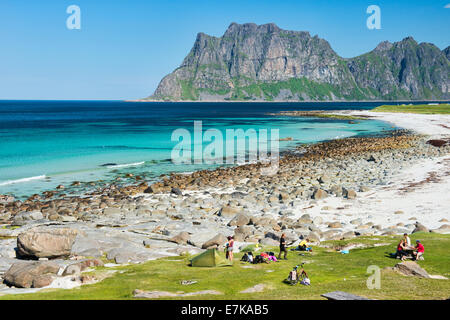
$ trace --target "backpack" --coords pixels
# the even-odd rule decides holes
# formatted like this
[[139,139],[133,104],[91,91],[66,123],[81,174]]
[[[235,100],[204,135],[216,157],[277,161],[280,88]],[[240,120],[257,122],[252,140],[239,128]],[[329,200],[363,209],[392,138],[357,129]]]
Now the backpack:
[[254,263],[253,261],[254,264],[260,263],[264,263],[264,259],[261,255],[257,255],[254,259]]
[[290,272],[288,278],[289,281],[297,281],[297,272],[293,270],[293,271]]
[[306,277],[306,278],[303,279],[300,283],[303,285],[310,285],[310,279]]

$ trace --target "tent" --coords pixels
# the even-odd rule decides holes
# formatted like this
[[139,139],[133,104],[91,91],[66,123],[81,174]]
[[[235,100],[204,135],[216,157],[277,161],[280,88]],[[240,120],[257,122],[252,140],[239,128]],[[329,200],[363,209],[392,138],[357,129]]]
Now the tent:
[[220,254],[219,253],[217,249],[209,249],[193,258],[191,262],[192,267],[213,267],[228,266],[232,266],[232,263]]

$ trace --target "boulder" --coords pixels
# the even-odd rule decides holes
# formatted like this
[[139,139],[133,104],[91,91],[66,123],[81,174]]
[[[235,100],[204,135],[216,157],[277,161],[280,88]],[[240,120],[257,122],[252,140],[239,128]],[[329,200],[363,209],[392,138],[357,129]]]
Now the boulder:
[[240,226],[235,229],[234,232],[234,237],[236,241],[245,241],[246,239],[254,234],[255,229],[253,226],[247,225],[243,225],[245,226]]
[[310,232],[307,237],[311,242],[320,243],[320,235],[318,233],[314,232]]
[[261,226],[265,227],[266,226],[275,227],[279,227],[276,220],[273,217],[269,216],[263,216],[259,217],[251,217],[250,220],[250,224],[252,224],[256,226]]
[[450,225],[446,224],[443,224],[442,226],[437,229],[432,230],[432,232],[437,233],[445,234],[450,233]]
[[157,187],[156,185],[152,185],[150,186],[144,190],[144,193],[160,193],[162,192],[161,188]]
[[417,223],[416,221],[415,228],[412,232],[412,233],[421,232],[429,232],[429,229],[425,227],[425,226],[418,222]]
[[343,196],[348,199],[352,199],[356,198],[357,195],[355,190],[351,189],[349,189],[343,188]]
[[342,186],[338,185],[333,185],[330,189],[331,193],[337,196],[341,196],[343,191],[343,190]]
[[58,273],[59,269],[58,265],[52,262],[46,261],[37,261],[35,262],[20,262],[13,264],[3,277],[6,284],[17,287],[22,288],[38,288],[43,287],[49,285],[52,281],[54,276]]
[[431,145],[435,147],[440,147],[448,145],[450,142],[448,140],[438,139],[434,139],[432,140],[428,140],[426,143]]
[[395,270],[405,275],[412,276],[416,276],[426,278],[430,278],[430,275],[414,261],[404,261],[406,262],[398,263],[394,268]]
[[44,218],[41,212],[42,211],[34,210],[36,211],[26,212],[21,212],[15,215],[14,218],[13,224],[16,225],[21,224],[19,223],[30,221],[43,219]]
[[279,242],[280,241],[280,237],[281,235],[279,236],[276,234],[272,232],[268,232],[265,234],[265,238],[269,238]]
[[137,255],[136,257],[137,251],[132,248],[128,247],[125,247],[121,248],[114,248],[108,251],[106,258],[109,260],[114,260],[115,263],[120,264],[124,264],[128,263],[137,259]]
[[190,239],[190,235],[188,232],[184,231],[175,236],[168,240],[170,241],[179,244],[187,244],[187,243]]
[[71,253],[71,254],[80,256],[89,257],[102,257],[101,243],[96,239],[91,238],[93,237],[87,237],[79,235],[75,238],[75,240],[72,246]]
[[178,188],[174,187],[171,189],[171,193],[176,195],[179,196],[183,196],[183,194],[181,190]]
[[261,245],[274,246],[279,246],[279,241],[277,241],[271,238],[264,238],[259,241]]
[[342,224],[340,222],[336,221],[337,222],[330,222],[328,225],[329,228],[342,228]]
[[219,247],[224,245],[227,241],[227,239],[223,234],[219,233],[214,237],[204,243],[203,242],[202,249],[207,249],[213,247]]
[[219,212],[219,216],[226,218],[232,218],[236,215],[242,211],[238,208],[233,207],[229,206],[224,206],[224,208],[223,206]]
[[72,275],[80,275],[82,270],[82,267],[78,264],[72,264],[68,266],[67,266],[63,273],[63,276]]
[[321,189],[317,189],[314,193],[312,197],[312,198],[317,200],[320,199],[326,198],[328,196],[327,192]]
[[5,204],[10,203],[15,201],[15,198],[13,196],[9,195],[0,195],[0,204]]
[[213,228],[210,230],[206,230],[198,232],[194,232],[191,236],[190,240],[188,241],[188,245],[189,244],[196,247],[201,248],[204,243],[208,241],[215,236],[216,236],[219,231],[218,229]]
[[238,213],[238,214],[234,216],[234,217],[228,224],[228,226],[243,226],[249,224],[250,220],[250,219],[246,214],[242,213]]
[[342,234],[342,239],[351,239],[356,237],[355,232],[353,231],[349,231]]
[[52,283],[55,278],[55,275],[51,274],[44,274],[34,278],[33,281],[32,287],[35,288],[40,288],[48,286]]
[[360,186],[359,191],[360,192],[369,192],[371,189],[369,187],[365,186]]
[[51,258],[66,257],[70,255],[72,247],[78,231],[70,228],[45,228],[39,229],[32,229],[20,234],[17,239],[17,255],[22,258],[29,258],[33,259],[44,258]]

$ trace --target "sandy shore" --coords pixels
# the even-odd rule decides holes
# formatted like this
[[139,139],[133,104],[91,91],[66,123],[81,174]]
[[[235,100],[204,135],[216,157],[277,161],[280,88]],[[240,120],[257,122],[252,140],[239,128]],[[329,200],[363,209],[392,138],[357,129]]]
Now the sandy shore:
[[437,115],[415,114],[411,113],[407,114],[401,113],[390,113],[366,111],[350,111],[343,113],[354,116],[368,116],[372,118],[392,123],[399,127],[406,129],[412,130],[420,134],[429,135],[433,138],[444,137],[450,137],[450,115]]
[[[313,217],[321,214],[320,206],[328,206],[333,208],[346,207],[344,216],[341,210],[327,210],[329,216],[342,221],[348,221],[360,218],[371,221],[375,224],[388,225],[406,225],[418,221],[432,229],[438,228],[445,222],[441,219],[450,220],[450,164],[450,156],[445,156],[432,159],[426,159],[402,171],[391,179],[389,185],[363,193],[359,193],[357,198],[351,201],[338,197],[321,200],[319,206],[309,209],[303,210],[301,214],[308,213]],[[373,112],[369,111],[349,111],[337,113],[355,116],[367,116],[392,123],[396,126],[429,136],[434,139],[441,138],[450,138],[450,115],[433,115]]]

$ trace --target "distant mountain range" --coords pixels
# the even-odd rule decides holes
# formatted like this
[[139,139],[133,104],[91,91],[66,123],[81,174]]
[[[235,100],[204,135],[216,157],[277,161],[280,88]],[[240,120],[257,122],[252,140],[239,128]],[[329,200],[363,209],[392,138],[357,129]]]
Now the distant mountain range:
[[445,100],[450,99],[450,46],[443,50],[430,43],[417,43],[412,37],[408,37],[399,42],[391,43],[387,41],[381,43],[373,50],[357,57],[347,59],[339,56],[331,47],[327,41],[316,36],[312,37],[309,32],[284,30],[273,24],[256,25],[252,23],[242,24],[232,23],[221,38],[199,33],[192,49],[178,68],[162,79],[153,95],[143,100],[174,101],[337,101],[360,100]]

